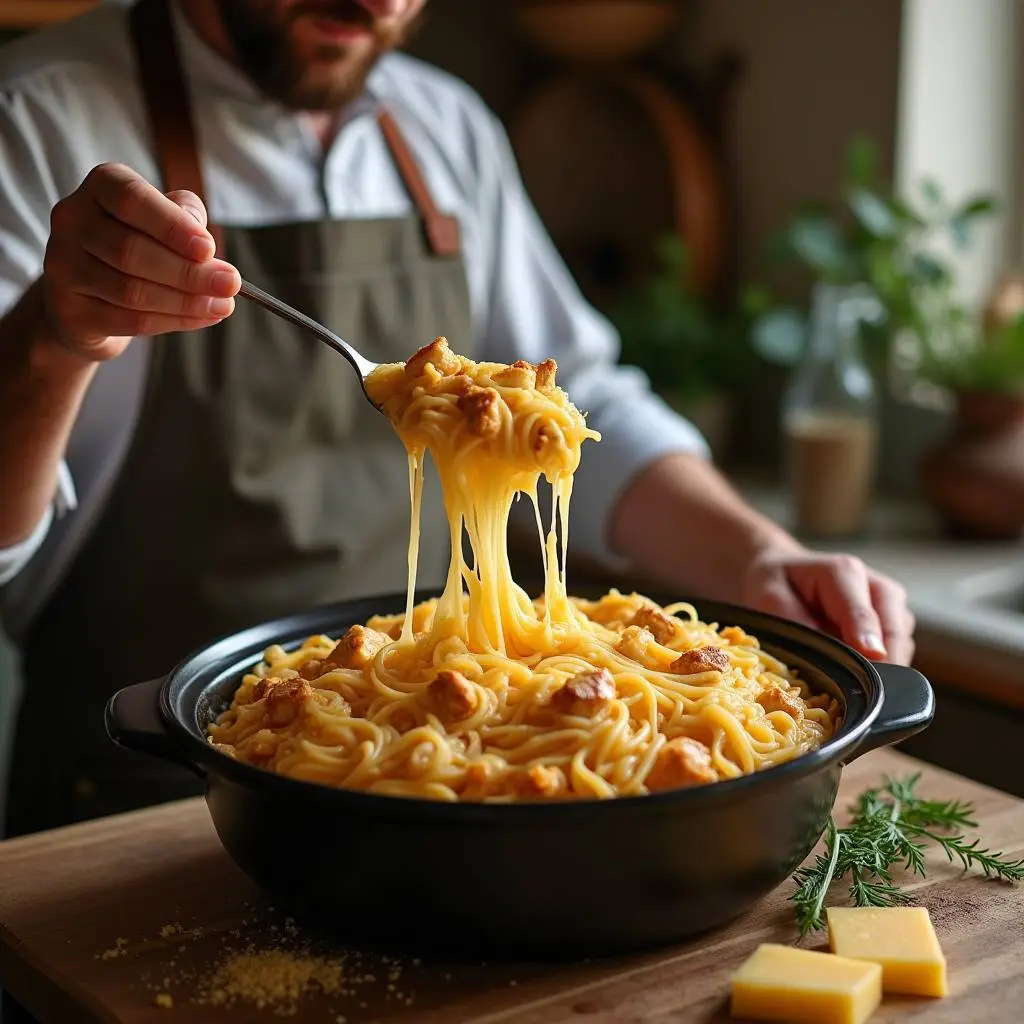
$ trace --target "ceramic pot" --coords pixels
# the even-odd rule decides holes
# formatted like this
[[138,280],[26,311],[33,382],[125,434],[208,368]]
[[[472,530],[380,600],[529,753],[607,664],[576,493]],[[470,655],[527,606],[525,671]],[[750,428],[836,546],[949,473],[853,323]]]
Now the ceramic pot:
[[517,21],[522,32],[537,48],[556,59],[593,64],[605,64],[629,59],[651,45],[671,28],[679,15],[679,7],[675,0],[522,0],[517,11]]
[[952,433],[925,456],[921,464],[919,478],[924,494],[951,530],[959,535],[975,538],[1002,539],[1017,538],[1024,530],[1024,394],[993,392],[967,392],[957,395],[957,413]]

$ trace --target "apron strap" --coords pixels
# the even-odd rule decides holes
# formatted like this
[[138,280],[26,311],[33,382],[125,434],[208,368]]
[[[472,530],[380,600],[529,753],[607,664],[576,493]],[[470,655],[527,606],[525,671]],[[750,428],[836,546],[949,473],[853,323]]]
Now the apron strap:
[[[169,0],[138,0],[129,13],[130,30],[135,49],[143,96],[159,164],[167,191],[186,190],[193,192],[205,203],[206,197],[192,108],[186,79],[183,73],[171,13]],[[395,120],[388,111],[379,111],[378,122],[406,189],[423,222],[427,241],[434,256],[455,257],[461,253],[460,229],[457,219],[440,211],[434,201],[420,169]],[[208,228],[222,257],[223,231],[211,223]]]
[[[133,40],[142,92],[158,161],[167,191],[187,190],[197,195],[205,205],[206,196],[188,87],[182,68],[170,8],[169,0],[138,0],[129,13],[130,32]],[[217,225],[211,224],[207,226],[216,244],[218,255],[222,255],[223,233]]]
[[458,220],[453,216],[442,213],[436,205],[420,169],[393,116],[387,110],[381,110],[378,114],[379,125],[406,188],[423,221],[427,240],[433,255],[451,257],[458,256],[461,251],[460,228]]

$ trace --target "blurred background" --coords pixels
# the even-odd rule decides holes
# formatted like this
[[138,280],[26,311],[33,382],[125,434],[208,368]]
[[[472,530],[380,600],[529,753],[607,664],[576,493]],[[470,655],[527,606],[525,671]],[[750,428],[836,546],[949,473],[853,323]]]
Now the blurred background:
[[[433,0],[409,51],[466,79],[504,121],[533,201],[585,293],[621,330],[624,360],[644,368],[664,397],[702,427],[718,460],[752,501],[812,544],[853,551],[906,586],[919,621],[918,664],[940,692],[936,725],[906,749],[966,775],[1024,794],[1013,747],[1024,735],[1024,183],[1021,177],[1023,8],[1011,0],[456,0]],[[0,0],[0,28],[13,35],[92,6],[81,0]],[[17,682],[9,650],[0,652],[0,724],[9,731]]]

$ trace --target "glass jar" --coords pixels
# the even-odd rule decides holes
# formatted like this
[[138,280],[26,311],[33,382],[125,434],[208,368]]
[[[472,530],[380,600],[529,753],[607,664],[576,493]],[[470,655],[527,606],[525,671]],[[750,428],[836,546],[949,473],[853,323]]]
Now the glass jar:
[[814,288],[809,338],[804,360],[794,375],[783,400],[783,423],[789,484],[794,505],[796,532],[814,538],[843,538],[859,533],[865,524],[876,472],[878,423],[876,391],[873,377],[860,352],[860,322],[877,318],[882,310],[873,290],[866,285],[844,286],[819,284]]

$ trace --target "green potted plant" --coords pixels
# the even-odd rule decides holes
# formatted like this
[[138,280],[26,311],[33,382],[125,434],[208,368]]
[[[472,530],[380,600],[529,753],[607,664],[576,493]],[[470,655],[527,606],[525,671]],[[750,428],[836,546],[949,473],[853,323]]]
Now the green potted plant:
[[[880,316],[861,322],[860,333],[866,361],[877,373],[886,369],[892,340],[901,333],[911,333],[926,350],[933,334],[949,331],[948,318],[959,319],[964,313],[953,299],[955,276],[949,260],[940,256],[938,246],[948,241],[961,250],[969,246],[975,224],[996,209],[992,196],[974,195],[959,205],[949,205],[935,181],[924,181],[916,196],[899,196],[880,180],[877,149],[868,139],[855,138],[847,148],[838,209],[822,203],[803,203],[769,244],[768,258],[773,265],[796,264],[809,271],[815,284],[872,288],[880,303]],[[765,358],[784,365],[795,365],[805,356],[808,340],[808,320],[803,311],[791,305],[775,304],[756,319],[750,339],[756,351]]]
[[[886,421],[897,405],[888,388],[894,344],[898,339],[904,379],[923,378],[952,388],[954,375],[1005,374],[1013,349],[1002,337],[992,351],[966,356],[972,339],[977,339],[976,320],[957,297],[955,266],[945,251],[969,248],[975,225],[995,210],[993,197],[977,194],[958,204],[949,203],[935,181],[924,181],[912,195],[899,195],[879,178],[877,149],[866,139],[856,139],[848,146],[838,205],[805,204],[797,209],[768,247],[772,263],[798,265],[812,276],[811,318],[796,306],[774,303],[756,320],[751,333],[751,345],[762,357],[786,366],[798,366],[790,391],[806,377],[857,382],[857,374],[870,373],[878,400],[871,415],[876,422],[861,425],[882,438],[876,452],[888,452]],[[786,419],[791,474],[813,463],[815,479],[792,479],[798,506],[807,495],[828,495],[833,502],[853,471],[838,465],[839,458],[810,460],[797,457],[798,439],[807,447],[837,446],[837,425],[815,411],[815,422],[829,437],[795,438]],[[867,296],[876,299],[861,306],[873,310],[857,321],[853,336],[846,339],[842,365],[829,350],[828,312]],[[936,482],[942,477],[933,458],[922,478],[926,493],[938,507],[947,504],[945,490],[940,496]],[[849,464],[864,464],[853,457],[853,425],[845,424],[843,437],[849,437]],[[833,360],[825,375],[815,369],[824,354]],[[869,487],[876,471],[874,465],[863,476],[861,491]],[[789,412],[788,394],[783,417]]]
[[759,293],[752,291],[737,305],[718,305],[700,295],[693,286],[687,244],[678,235],[669,235],[659,241],[657,270],[624,295],[610,314],[621,338],[621,363],[642,368],[664,399],[702,431],[716,457],[720,457],[727,444],[730,420],[729,392],[742,383],[752,368],[749,332],[752,311],[759,308]]
[[998,290],[985,317],[962,315],[953,330],[927,347],[919,371],[921,377],[953,393],[956,412],[950,434],[923,457],[919,477],[923,492],[951,530],[957,534],[977,538],[1005,539],[1018,537],[1024,528],[1024,315],[1019,300],[1009,310],[999,297],[1020,290],[1021,278],[1007,278]]

